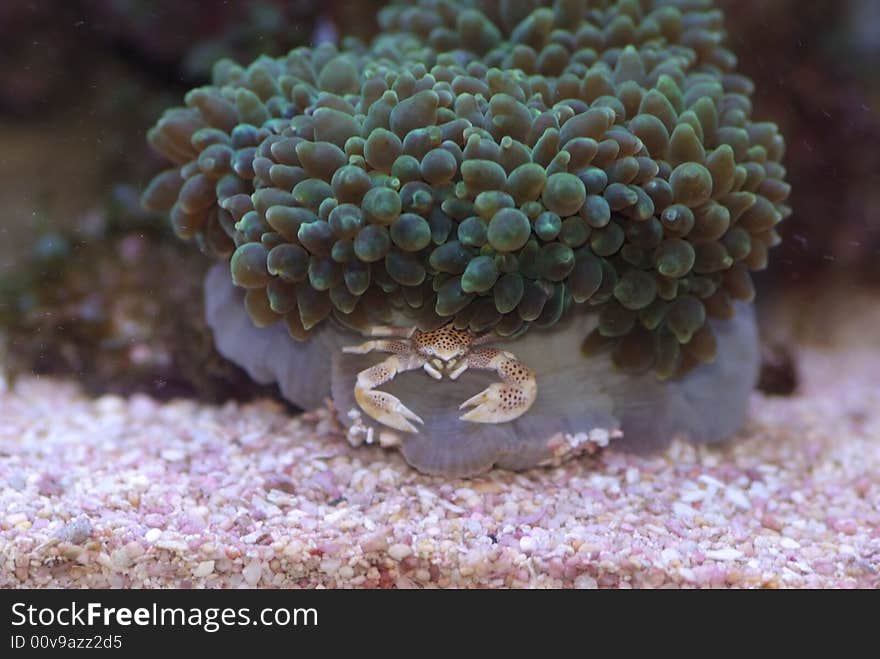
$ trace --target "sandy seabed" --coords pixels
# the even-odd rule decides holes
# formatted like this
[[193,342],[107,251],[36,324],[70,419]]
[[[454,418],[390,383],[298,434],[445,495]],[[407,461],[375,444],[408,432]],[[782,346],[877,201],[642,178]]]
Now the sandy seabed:
[[144,396],[88,398],[73,383],[28,377],[0,390],[0,587],[652,587],[675,586],[760,587],[880,587],[880,350],[803,348],[799,355],[802,383],[798,394],[784,399],[754,395],[751,419],[741,436],[718,448],[694,447],[678,441],[662,454],[642,458],[610,450],[554,468],[518,473],[496,471],[475,479],[452,480],[418,474],[395,452],[371,447],[352,448],[335,428],[327,409],[292,418],[276,401],[211,406],[183,400],[163,404]]

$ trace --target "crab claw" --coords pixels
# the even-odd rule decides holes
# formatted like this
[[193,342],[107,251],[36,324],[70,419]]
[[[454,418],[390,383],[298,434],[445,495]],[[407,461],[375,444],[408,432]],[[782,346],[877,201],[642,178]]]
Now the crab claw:
[[461,420],[480,423],[501,423],[516,419],[529,409],[534,399],[529,397],[528,393],[521,388],[503,383],[495,383],[460,405],[459,409],[474,408],[460,416]]
[[385,425],[404,432],[417,433],[418,429],[406,419],[414,421],[420,424],[425,424],[422,419],[403,404],[398,398],[387,392],[365,390],[356,386],[355,391],[355,398],[362,410],[374,419]]
[[537,394],[537,386],[533,372],[508,352],[489,348],[474,351],[468,358],[470,368],[494,370],[502,377],[502,382],[493,384],[460,405],[459,409],[474,407],[461,416],[461,420],[480,423],[500,423],[514,420],[526,412],[535,401]]
[[[423,420],[403,404],[398,398],[387,392],[375,391],[375,387],[379,386],[391,380],[399,373],[421,367],[424,363],[422,359],[413,355],[392,355],[382,362],[360,372],[354,388],[355,400],[363,411],[378,422],[404,432],[417,433],[418,429],[406,419],[424,424]],[[362,354],[377,348],[374,341],[346,351]],[[380,346],[389,349],[389,345]]]

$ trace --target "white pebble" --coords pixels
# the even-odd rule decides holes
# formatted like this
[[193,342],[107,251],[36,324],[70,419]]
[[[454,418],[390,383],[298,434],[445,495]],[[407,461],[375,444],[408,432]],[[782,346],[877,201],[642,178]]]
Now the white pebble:
[[187,543],[181,540],[169,539],[160,539],[155,545],[161,549],[166,549],[170,551],[182,553],[188,550]]
[[661,558],[668,563],[675,561],[679,561],[681,557],[680,553],[674,548],[669,547],[665,548],[661,552]]
[[112,552],[110,556],[112,567],[118,570],[123,570],[131,566],[132,560],[124,548],[120,548]]
[[401,543],[397,543],[390,546],[388,550],[388,553],[390,557],[397,561],[401,561],[403,560],[412,554],[412,550],[410,546]]
[[519,542],[520,549],[525,553],[529,553],[533,552],[537,548],[537,544],[534,538],[530,536],[523,536]]
[[193,572],[194,577],[204,577],[214,572],[215,560],[202,561],[204,562],[199,563]]
[[262,571],[263,569],[261,564],[258,560],[254,560],[245,566],[242,572],[244,579],[250,586],[254,586],[259,582],[262,575]]
[[737,507],[741,509],[746,510],[751,508],[751,503],[750,501],[743,491],[738,488],[732,487],[728,487],[725,491],[725,498]]
[[728,560],[734,560],[743,556],[743,553],[733,548],[724,548],[722,549],[705,551],[706,557],[715,560],[719,560],[723,561]]
[[712,488],[719,489],[724,488],[724,483],[713,477],[707,474],[703,474],[698,477],[698,480],[702,482],[709,487],[714,487]]
[[185,454],[182,450],[178,449],[166,449],[160,452],[160,456],[162,459],[170,462],[174,462],[182,460],[185,456]]
[[7,516],[6,519],[7,523],[11,526],[14,526],[19,523],[27,520],[27,515],[23,513],[14,513]]
[[336,558],[324,559],[326,560],[321,561],[320,566],[321,571],[328,575],[333,575],[337,573],[341,565],[341,561]]
[[705,500],[707,498],[707,494],[710,490],[695,489],[693,490],[687,490],[683,492],[681,496],[681,500],[686,503],[692,503]]
[[147,541],[152,543],[159,539],[162,533],[160,529],[156,528],[150,528],[146,533],[144,537]]
[[92,533],[92,527],[89,518],[85,517],[79,517],[57,530],[54,535],[60,540],[76,544],[81,544],[88,540]]
[[[589,434],[589,439],[600,447],[604,447],[608,445],[612,436],[612,433],[605,429],[592,429]],[[614,431],[614,437],[618,436],[619,431]]]
[[9,486],[13,489],[17,491],[21,491],[26,485],[26,481],[23,475],[19,473],[15,473],[10,476],[8,480]]
[[673,502],[673,512],[675,516],[682,518],[691,518],[697,515],[697,511],[692,507],[680,502]]
[[787,537],[783,537],[780,541],[780,546],[786,549],[790,549],[791,550],[800,548],[801,545],[796,541],[792,539]]

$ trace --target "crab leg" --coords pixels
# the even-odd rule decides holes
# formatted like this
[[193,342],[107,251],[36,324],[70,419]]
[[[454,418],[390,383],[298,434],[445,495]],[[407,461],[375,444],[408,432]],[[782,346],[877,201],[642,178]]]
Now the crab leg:
[[342,353],[353,354],[366,354],[374,351],[397,354],[405,354],[411,351],[409,342],[405,341],[388,339],[371,340],[355,346],[346,346],[342,348]]
[[474,407],[461,416],[462,420],[480,423],[500,423],[516,419],[529,409],[537,396],[537,387],[534,372],[522,363],[511,352],[490,348],[477,348],[466,356],[468,368],[494,370],[500,377],[502,382],[493,384],[460,405],[460,409]]
[[407,339],[411,338],[417,328],[414,326],[409,327],[397,326],[371,326],[367,331],[368,336],[375,337],[383,337],[388,338],[395,337]]
[[[374,419],[387,426],[406,432],[418,433],[418,429],[406,419],[424,424],[420,417],[403,405],[401,401],[390,393],[373,390],[377,387],[391,380],[399,373],[423,367],[424,360],[421,356],[413,354],[394,354],[378,364],[359,372],[354,389],[355,399],[362,410]],[[345,352],[356,352],[346,348]]]

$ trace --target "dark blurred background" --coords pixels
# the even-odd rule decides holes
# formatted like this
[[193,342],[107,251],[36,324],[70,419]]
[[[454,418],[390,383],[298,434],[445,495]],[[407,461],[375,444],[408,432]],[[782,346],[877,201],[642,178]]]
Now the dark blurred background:
[[[205,265],[198,253],[170,239],[161,222],[138,209],[139,190],[162,165],[146,146],[144,134],[163,109],[180,103],[185,90],[208,81],[212,62],[226,56],[245,64],[262,53],[277,55],[320,38],[351,34],[367,40],[375,33],[379,0],[260,0],[253,2],[138,0],[4,0],[0,5],[0,330],[7,335],[6,348],[23,370],[76,372],[97,389],[140,387],[162,395],[186,392],[210,355],[210,340],[179,311],[197,297],[199,274]],[[783,295],[794,286],[802,290],[830,280],[880,285],[880,2],[873,0],[717,0],[726,13],[730,44],[740,57],[740,70],[755,79],[754,116],[778,123],[789,144],[786,156],[794,215],[783,224],[783,243],[773,251],[770,269],[759,278],[763,296]],[[205,352],[194,351],[187,341],[199,344]],[[195,383],[205,393],[210,383]]]
[[375,32],[375,10],[381,3],[369,0],[259,0],[252,2],[209,0],[3,0],[0,4],[0,142],[4,147],[0,156],[0,200],[4,214],[0,224],[0,264],[8,266],[24,255],[20,252],[36,230],[80,221],[81,214],[105,209],[107,201],[128,202],[131,191],[116,186],[142,187],[162,163],[149,149],[143,136],[165,108],[180,104],[185,91],[208,81],[213,62],[224,56],[246,63],[263,53],[277,55],[310,42],[317,31],[332,35],[332,25],[366,39]]
[[755,115],[778,122],[788,145],[785,161],[792,186],[791,202],[795,213],[783,226],[784,241],[774,252],[768,278],[785,284],[836,274],[880,282],[880,64],[880,3],[876,0],[724,0],[717,3],[726,10],[729,39],[740,60],[740,68],[755,80],[757,91],[754,97]]
[[332,39],[340,32],[368,39],[376,32],[376,12],[381,3],[371,0],[258,0],[251,2],[208,0],[1,0],[0,5],[0,223],[0,363],[9,377],[30,373],[73,375],[93,393],[144,391],[159,397],[193,395],[216,400],[262,393],[246,376],[217,355],[199,309],[201,279],[208,263],[197,251],[173,238],[163,218],[144,213],[139,204],[140,191],[164,163],[148,148],[144,134],[166,108],[180,104],[187,89],[208,83],[213,62],[224,56],[246,64],[261,54],[278,55],[319,38]]

